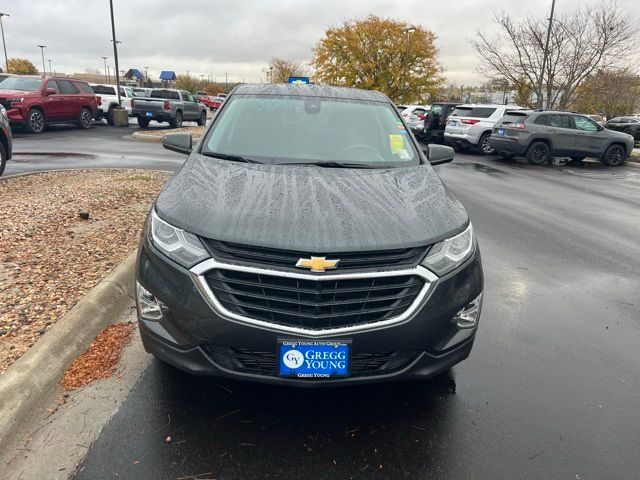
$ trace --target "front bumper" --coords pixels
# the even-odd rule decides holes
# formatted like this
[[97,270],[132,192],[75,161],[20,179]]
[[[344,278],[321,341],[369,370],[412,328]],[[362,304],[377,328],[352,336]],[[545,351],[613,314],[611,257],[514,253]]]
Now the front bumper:
[[141,285],[165,305],[162,321],[139,320],[141,337],[146,350],[162,360],[192,374],[209,375],[278,384],[305,386],[320,386],[375,382],[388,380],[426,378],[442,372],[468,357],[474,342],[476,329],[459,329],[452,320],[456,313],[481,293],[483,288],[483,277],[479,250],[458,270],[431,283],[427,294],[410,316],[402,322],[381,328],[374,325],[367,329],[343,334],[334,332],[328,339],[347,339],[352,341],[352,355],[378,355],[382,352],[410,352],[403,364],[395,364],[394,368],[358,376],[317,380],[276,377],[275,369],[262,369],[257,373],[234,362],[226,362],[216,351],[240,349],[244,352],[275,352],[278,338],[315,339],[301,334],[285,334],[278,330],[244,324],[225,317],[207,301],[194,281],[191,273],[166,258],[144,239],[139,252],[137,267],[137,278]]

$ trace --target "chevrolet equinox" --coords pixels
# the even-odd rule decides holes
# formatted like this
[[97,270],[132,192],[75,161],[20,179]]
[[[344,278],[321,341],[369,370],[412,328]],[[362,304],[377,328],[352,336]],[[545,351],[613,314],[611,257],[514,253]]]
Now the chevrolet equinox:
[[377,92],[312,85],[244,85],[231,92],[199,143],[192,147],[191,135],[179,134],[163,137],[164,148],[190,155],[180,170],[164,187],[149,215],[141,239],[136,270],[136,293],[140,332],[147,352],[189,373],[293,385],[317,386],[436,376],[469,356],[474,341],[482,305],[483,279],[480,254],[474,232],[465,209],[440,180],[431,166],[453,160],[453,149],[433,144],[423,152],[387,97]]

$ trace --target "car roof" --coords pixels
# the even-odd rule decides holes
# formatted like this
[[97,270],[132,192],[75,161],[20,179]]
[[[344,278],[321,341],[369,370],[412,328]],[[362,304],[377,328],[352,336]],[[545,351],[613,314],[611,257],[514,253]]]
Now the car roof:
[[309,84],[241,84],[232,91],[232,94],[278,95],[293,96],[304,96],[361,100],[384,102],[391,102],[383,93],[375,91],[363,90],[354,88]]
[[459,104],[458,103],[457,108],[474,108],[478,107],[493,108],[498,108],[502,107],[514,109],[519,109],[523,108],[515,104],[483,104],[473,103],[469,103],[467,104]]

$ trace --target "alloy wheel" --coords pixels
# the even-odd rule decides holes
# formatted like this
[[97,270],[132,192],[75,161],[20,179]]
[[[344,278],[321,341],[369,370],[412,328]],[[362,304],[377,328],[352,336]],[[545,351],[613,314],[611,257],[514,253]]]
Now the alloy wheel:
[[91,115],[89,111],[87,110],[83,110],[82,113],[81,118],[81,122],[84,128],[88,128],[91,125],[92,121]]
[[548,152],[548,148],[544,145],[542,144],[538,144],[533,147],[531,156],[533,161],[538,164],[542,163],[546,157]]
[[494,151],[489,142],[489,136],[486,136],[483,140],[481,144],[481,148],[484,153],[487,154],[492,154]]
[[624,153],[622,147],[615,146],[610,152],[608,156],[608,164],[614,166],[620,165],[624,160]]
[[31,129],[35,132],[41,132],[44,126],[44,119],[42,115],[39,111],[35,110],[37,111],[32,112],[32,113],[29,118],[29,122]]

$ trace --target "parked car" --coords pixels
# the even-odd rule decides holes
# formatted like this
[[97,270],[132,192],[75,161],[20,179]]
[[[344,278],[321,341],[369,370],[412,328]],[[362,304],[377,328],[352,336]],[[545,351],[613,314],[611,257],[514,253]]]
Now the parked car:
[[183,90],[169,89],[154,89],[151,93],[149,98],[135,98],[132,103],[132,115],[137,117],[139,126],[146,129],[152,119],[158,122],[169,122],[171,128],[178,128],[182,126],[183,121],[195,121],[199,125],[205,125],[207,117],[206,107],[196,101],[191,93]]
[[433,144],[424,151],[405,130],[392,102],[382,93],[321,85],[258,85],[246,84],[236,87],[201,141],[194,148],[189,134],[168,135],[162,140],[165,148],[189,155],[181,169],[169,180],[152,207],[141,238],[136,269],[136,292],[140,333],[145,349],[160,359],[190,373],[306,387],[432,377],[468,357],[474,341],[482,304],[483,278],[479,249],[467,214],[460,202],[445,188],[431,165],[453,160],[452,148]]
[[148,98],[153,90],[152,88],[142,87],[131,87],[136,97],[146,97]]
[[417,116],[421,115],[425,115],[430,108],[429,106],[417,105],[409,105],[401,111],[401,115],[406,122],[412,114]]
[[511,158],[524,155],[530,164],[537,165],[548,163],[554,156],[566,156],[577,162],[589,157],[599,158],[604,164],[611,166],[621,166],[630,155],[634,146],[633,136],[604,128],[583,114],[559,111],[522,110],[509,112],[496,123],[489,141],[494,150],[504,158]]
[[451,113],[446,124],[444,135],[445,142],[464,150],[473,147],[478,147],[481,153],[486,154],[492,154],[494,151],[489,142],[493,127],[498,120],[503,117],[506,111],[513,110],[517,110],[523,108],[516,105],[482,104],[463,104],[456,107]]
[[7,111],[8,117],[11,125],[23,127],[30,133],[43,133],[46,124],[61,123],[75,123],[81,128],[85,129],[90,127],[97,116],[98,108],[98,101],[92,89],[86,82],[70,78],[13,75],[0,82],[0,103]]
[[[96,95],[100,96],[101,100],[101,104],[99,105],[98,120],[106,118],[108,124],[113,126],[113,110],[118,104],[118,98],[116,94],[116,85],[89,84]],[[120,95],[121,105],[127,112],[130,117],[132,115],[131,111],[132,111],[131,105],[132,99],[136,96],[134,92],[130,87],[124,86],[120,86]]]
[[603,115],[593,114],[589,114],[588,117],[593,120],[600,125],[605,125],[606,121],[605,117],[601,116]]
[[202,91],[198,91],[194,94],[194,99],[195,97],[196,101],[201,101],[199,100],[203,97],[209,96],[208,95],[206,92]]
[[444,143],[444,133],[447,119],[450,114],[458,104],[450,102],[439,102],[431,105],[430,111],[429,109],[422,124],[411,125],[410,128],[417,137],[429,143]]
[[605,128],[612,130],[623,132],[632,136],[633,136],[635,141],[640,141],[640,118],[633,116],[625,116],[623,117],[616,117],[612,119],[605,123]]
[[199,99],[200,102],[212,111],[213,111],[219,107],[219,103],[217,104],[218,106],[214,108],[214,105],[216,105],[216,97],[210,96],[206,96]]
[[0,105],[0,177],[5,169],[6,163],[12,156],[12,134],[6,109]]
[[211,107],[210,107],[213,111],[217,110],[221,107],[225,100],[225,97],[216,96],[212,101],[211,103]]

